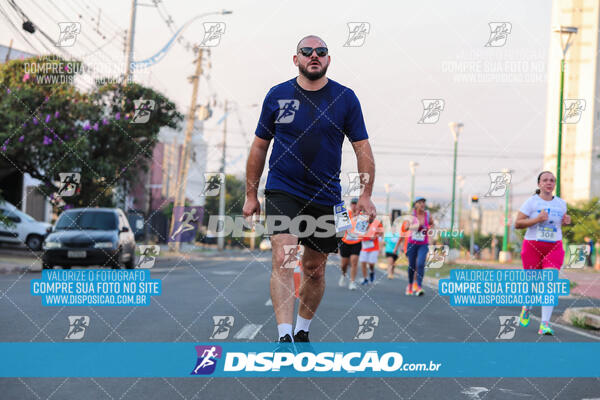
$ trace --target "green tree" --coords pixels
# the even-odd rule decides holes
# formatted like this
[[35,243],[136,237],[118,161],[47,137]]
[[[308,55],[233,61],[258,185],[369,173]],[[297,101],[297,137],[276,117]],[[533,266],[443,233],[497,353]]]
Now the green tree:
[[[80,92],[72,81],[82,65],[78,62],[66,60],[54,56],[11,61],[0,66],[0,127],[1,161],[6,165],[27,173],[43,182],[41,192],[49,196],[58,190],[57,184],[59,172],[80,172],[82,191],[76,196],[62,198],[67,204],[75,206],[113,206],[113,189],[122,188],[126,192],[138,178],[140,170],[145,170],[157,140],[158,131],[164,126],[176,127],[183,118],[176,110],[174,103],[152,89],[133,83],[122,85],[114,83],[98,83],[88,92]],[[136,99],[154,100],[155,107],[148,122],[143,124],[134,124],[130,122],[134,114],[134,103]],[[57,76],[61,79],[56,83],[48,83],[45,78]]]
[[593,198],[592,200],[581,202],[574,205],[568,205],[568,213],[572,219],[571,225],[563,226],[563,234],[568,242],[583,244],[583,240],[586,236],[592,238],[597,242],[600,238],[600,203],[598,198]]
[[[242,210],[245,199],[245,182],[232,175],[227,174],[225,179],[226,183],[225,210],[225,214],[231,216],[242,215]],[[206,226],[211,215],[219,215],[219,196],[212,196],[206,198],[204,218],[203,224]]]

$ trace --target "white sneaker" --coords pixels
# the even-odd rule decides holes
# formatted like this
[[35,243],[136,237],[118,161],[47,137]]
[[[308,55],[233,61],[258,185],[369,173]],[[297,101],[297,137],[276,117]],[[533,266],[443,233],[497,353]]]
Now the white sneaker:
[[338,280],[338,285],[341,287],[345,286],[346,282],[346,276],[342,274],[340,277],[339,282]]
[[352,281],[349,284],[349,290],[357,290],[357,286],[356,282]]

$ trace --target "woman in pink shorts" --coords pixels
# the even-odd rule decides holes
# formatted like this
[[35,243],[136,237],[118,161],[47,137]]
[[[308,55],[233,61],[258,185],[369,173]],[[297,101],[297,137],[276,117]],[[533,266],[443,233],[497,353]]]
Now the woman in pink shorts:
[[[552,194],[556,185],[556,178],[550,171],[544,171],[538,175],[538,188],[535,194],[524,203],[519,210],[515,224],[515,229],[522,229],[527,228],[523,243],[521,254],[524,269],[538,269],[551,268],[560,269],[563,263],[564,255],[561,225],[571,224],[571,219],[567,212],[567,205],[565,201]],[[542,306],[542,313],[541,322],[538,333],[553,336],[554,332],[549,325],[550,318],[553,310],[553,306]],[[520,317],[521,327],[529,324],[531,307],[523,306]]]

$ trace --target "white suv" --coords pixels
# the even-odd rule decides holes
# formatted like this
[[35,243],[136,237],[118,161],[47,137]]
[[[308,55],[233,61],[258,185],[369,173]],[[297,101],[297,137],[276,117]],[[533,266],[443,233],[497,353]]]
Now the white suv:
[[39,222],[32,217],[24,213],[11,204],[5,201],[0,201],[0,214],[11,222],[8,225],[0,221],[0,242],[4,242],[18,244],[24,244],[33,250],[40,250],[42,243],[50,228],[51,224],[44,222]]

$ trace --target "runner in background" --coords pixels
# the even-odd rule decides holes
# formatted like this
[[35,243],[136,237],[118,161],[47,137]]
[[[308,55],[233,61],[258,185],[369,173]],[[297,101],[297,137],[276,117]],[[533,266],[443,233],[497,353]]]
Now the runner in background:
[[408,240],[407,250],[406,254],[409,262],[408,269],[408,285],[405,292],[406,295],[415,295],[420,296],[425,294],[422,288],[422,283],[424,275],[426,258],[427,257],[429,241],[428,234],[428,230],[432,228],[434,224],[430,214],[426,209],[426,199],[422,197],[417,197],[413,204],[413,214],[414,219],[411,228],[416,227],[416,229],[411,229],[410,236]]
[[348,286],[350,290],[357,290],[357,285],[355,281],[357,272],[358,260],[361,249],[361,238],[355,232],[357,214],[357,207],[358,199],[354,197],[351,201],[349,212],[349,216],[352,222],[352,228],[345,231],[345,233],[340,246],[341,266],[341,276],[338,283],[340,287],[345,286],[346,282],[348,265],[350,265],[350,278]]
[[385,254],[388,266],[388,279],[394,279],[394,264],[398,258],[397,249],[397,245],[400,239],[400,235],[399,230],[397,224],[391,224],[391,230],[385,233],[384,239],[385,243]]
[[[537,269],[554,268],[560,270],[563,262],[565,253],[563,247],[561,226],[571,224],[571,219],[567,212],[567,205],[565,201],[552,194],[556,185],[556,179],[552,172],[544,171],[537,177],[538,188],[533,196],[528,199],[520,208],[515,223],[515,229],[522,229],[527,228],[523,242],[521,253],[523,266],[524,269]],[[554,331],[549,325],[554,306],[542,306],[541,322],[537,333],[544,335],[553,335]],[[531,306],[523,305],[520,317],[520,326],[527,326],[530,321]]]
[[[361,247],[361,251],[359,257],[359,262],[361,262],[363,277],[363,282],[360,284],[365,285],[374,281],[375,274],[374,271],[374,267],[377,262],[379,251],[379,239],[383,237],[383,227],[381,223],[378,219],[374,219],[369,226],[366,233],[362,236]],[[370,270],[368,280],[367,277],[367,265]]]

